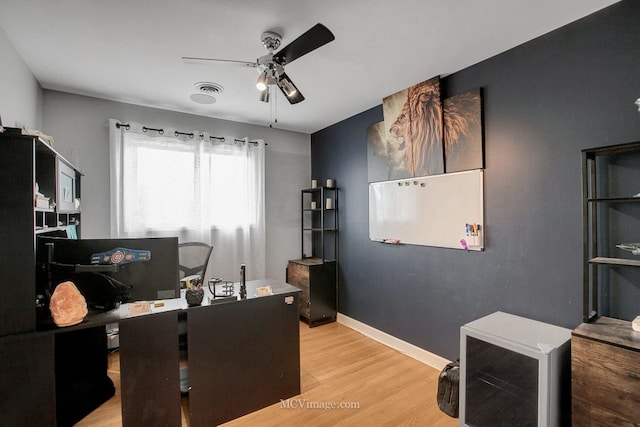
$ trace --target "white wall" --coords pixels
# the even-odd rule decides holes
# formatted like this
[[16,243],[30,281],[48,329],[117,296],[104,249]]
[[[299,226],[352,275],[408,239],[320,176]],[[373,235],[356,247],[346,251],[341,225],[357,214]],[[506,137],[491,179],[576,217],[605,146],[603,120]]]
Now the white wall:
[[18,53],[2,28],[0,27],[0,117],[5,127],[21,127],[25,125],[32,128],[40,128],[42,121],[42,89],[39,84]]
[[[215,135],[234,135],[239,137],[262,138],[268,143],[265,159],[266,179],[266,273],[269,278],[284,280],[287,260],[300,257],[300,189],[305,188],[310,181],[310,136],[306,134],[187,114],[88,97],[55,91],[45,90],[44,94],[42,130],[55,138],[55,147],[67,159],[72,160],[71,151],[77,150],[79,157],[79,165],[84,174],[81,191],[82,205],[82,238],[106,238],[110,235],[109,146],[107,120],[111,118],[123,121],[135,121],[151,127],[173,127],[186,130],[195,129],[210,132]],[[214,252],[225,248],[214,248]]]

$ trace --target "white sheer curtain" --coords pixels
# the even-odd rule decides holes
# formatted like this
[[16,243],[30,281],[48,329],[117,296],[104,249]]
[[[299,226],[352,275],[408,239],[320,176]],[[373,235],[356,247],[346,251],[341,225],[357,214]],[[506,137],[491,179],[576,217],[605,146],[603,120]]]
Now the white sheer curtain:
[[208,133],[194,130],[188,132],[165,128],[160,132],[129,121],[125,127],[113,119],[109,121],[111,168],[111,236],[115,238],[178,236],[180,242],[198,241],[211,244],[214,248],[207,275],[237,281],[241,264],[246,264],[248,278],[265,278],[264,147],[264,141],[249,141],[245,138],[238,142],[236,137],[212,138]]

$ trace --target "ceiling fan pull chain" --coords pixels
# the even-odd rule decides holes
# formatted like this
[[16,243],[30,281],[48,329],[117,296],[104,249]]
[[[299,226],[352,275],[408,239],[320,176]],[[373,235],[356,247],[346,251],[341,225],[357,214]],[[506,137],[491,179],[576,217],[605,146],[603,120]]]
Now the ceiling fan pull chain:
[[[273,127],[274,121],[274,105],[277,94],[274,94],[274,96],[269,98],[270,117],[269,126],[271,128]],[[269,88],[266,90],[270,90],[270,86]]]

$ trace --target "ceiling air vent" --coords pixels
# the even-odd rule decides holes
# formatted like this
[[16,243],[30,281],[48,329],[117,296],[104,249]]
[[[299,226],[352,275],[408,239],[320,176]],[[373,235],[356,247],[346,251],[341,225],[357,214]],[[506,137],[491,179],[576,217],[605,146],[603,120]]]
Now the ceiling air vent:
[[194,85],[199,93],[195,93],[189,96],[193,102],[201,104],[212,104],[216,102],[214,95],[220,95],[224,90],[222,86],[216,83],[206,82],[199,82]]

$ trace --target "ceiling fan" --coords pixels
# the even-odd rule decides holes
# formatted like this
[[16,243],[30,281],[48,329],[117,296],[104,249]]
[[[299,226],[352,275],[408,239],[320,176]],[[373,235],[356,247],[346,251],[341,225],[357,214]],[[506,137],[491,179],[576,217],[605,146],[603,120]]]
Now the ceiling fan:
[[221,62],[256,68],[259,76],[255,86],[261,91],[260,100],[264,102],[269,102],[270,93],[269,88],[276,84],[290,103],[295,104],[305,99],[293,82],[285,72],[285,65],[310,52],[336,39],[332,32],[322,24],[318,23],[276,53],[273,52],[279,48],[282,39],[281,35],[272,31],[262,32],[260,39],[264,47],[268,50],[267,54],[260,57],[254,62],[239,61],[235,60],[194,57],[182,57],[182,61],[186,63],[201,63]]

